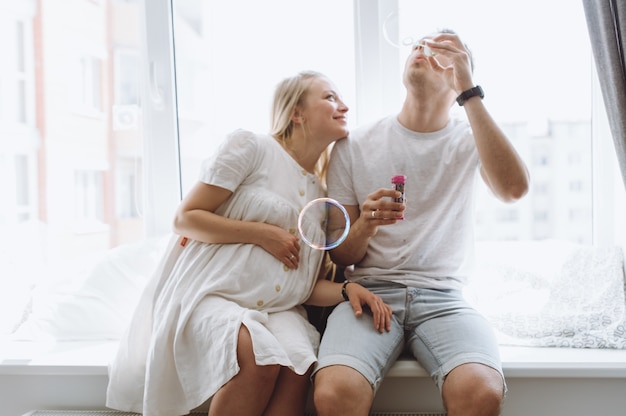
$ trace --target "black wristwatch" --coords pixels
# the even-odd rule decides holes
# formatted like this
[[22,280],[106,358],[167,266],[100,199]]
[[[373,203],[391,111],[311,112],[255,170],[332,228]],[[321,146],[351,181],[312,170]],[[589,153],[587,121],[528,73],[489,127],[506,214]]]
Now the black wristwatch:
[[347,280],[342,284],[341,294],[345,301],[349,301],[349,298],[347,294],[347,285],[352,282]]
[[470,98],[475,96],[479,96],[482,100],[484,97],[484,93],[482,89],[478,84],[477,86],[462,92],[457,98],[456,100],[459,105],[459,106],[463,106],[466,101]]

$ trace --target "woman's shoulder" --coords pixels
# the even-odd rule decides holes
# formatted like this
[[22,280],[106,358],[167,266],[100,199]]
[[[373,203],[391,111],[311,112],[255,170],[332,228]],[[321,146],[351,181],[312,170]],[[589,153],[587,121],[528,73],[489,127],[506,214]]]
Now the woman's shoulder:
[[260,155],[268,149],[272,149],[271,143],[276,141],[273,137],[267,134],[258,133],[248,130],[239,128],[227,134],[221,145],[221,153],[227,153]]
[[270,135],[257,133],[253,131],[241,128],[239,128],[234,130],[227,134],[226,139],[227,141],[234,142],[242,144],[255,144],[266,141],[269,139],[272,139]]

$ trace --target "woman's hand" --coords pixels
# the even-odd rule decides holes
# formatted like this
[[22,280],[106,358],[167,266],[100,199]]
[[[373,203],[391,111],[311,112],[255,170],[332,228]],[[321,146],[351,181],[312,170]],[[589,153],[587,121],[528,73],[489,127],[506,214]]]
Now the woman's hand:
[[263,233],[263,236],[259,244],[262,248],[275,257],[291,269],[297,269],[299,262],[299,257],[300,247],[299,238],[295,235],[277,226],[267,224],[267,231]]
[[354,282],[348,282],[345,287],[345,292],[348,297],[356,316],[361,316],[363,312],[362,308],[365,304],[370,308],[372,315],[375,329],[382,333],[385,331],[389,332],[391,328],[391,323],[392,311],[390,306],[383,302],[381,298],[359,284]]
[[231,219],[215,213],[218,207],[228,199],[233,193],[229,190],[201,182],[198,182],[183,200],[177,210],[174,222],[174,231],[178,234],[206,243],[227,244],[235,243],[256,244],[275,257],[291,269],[297,269],[299,260],[300,243],[295,231],[291,233],[277,226],[261,222],[245,221]]

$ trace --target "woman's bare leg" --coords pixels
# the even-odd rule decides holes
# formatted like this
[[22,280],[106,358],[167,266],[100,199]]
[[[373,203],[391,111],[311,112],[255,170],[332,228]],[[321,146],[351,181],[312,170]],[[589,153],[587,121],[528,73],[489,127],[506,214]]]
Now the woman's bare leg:
[[210,416],[237,415],[248,415],[253,416],[262,415],[272,396],[280,370],[279,365],[267,366],[258,366],[255,361],[250,334],[246,327],[242,325],[239,332],[237,351],[237,357],[240,368],[240,372],[222,387],[212,398],[208,414]]
[[310,384],[310,370],[303,375],[298,375],[290,369],[285,367],[281,367],[280,373],[277,381],[275,385],[274,392],[263,416],[300,416],[304,415]]

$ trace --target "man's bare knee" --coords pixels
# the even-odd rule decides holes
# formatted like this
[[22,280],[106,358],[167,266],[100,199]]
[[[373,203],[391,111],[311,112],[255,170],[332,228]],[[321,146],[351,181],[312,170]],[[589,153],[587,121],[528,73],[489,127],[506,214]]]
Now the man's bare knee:
[[373,391],[368,381],[357,371],[349,367],[336,365],[336,366],[326,367],[318,372],[315,377],[313,399],[318,416],[349,414],[358,415],[360,414],[367,415],[369,411],[373,397]]
[[448,376],[444,384],[443,392],[444,404],[450,416],[457,415],[499,415],[504,395],[504,384],[501,375],[495,370],[487,366],[480,364],[465,364],[452,371]]

